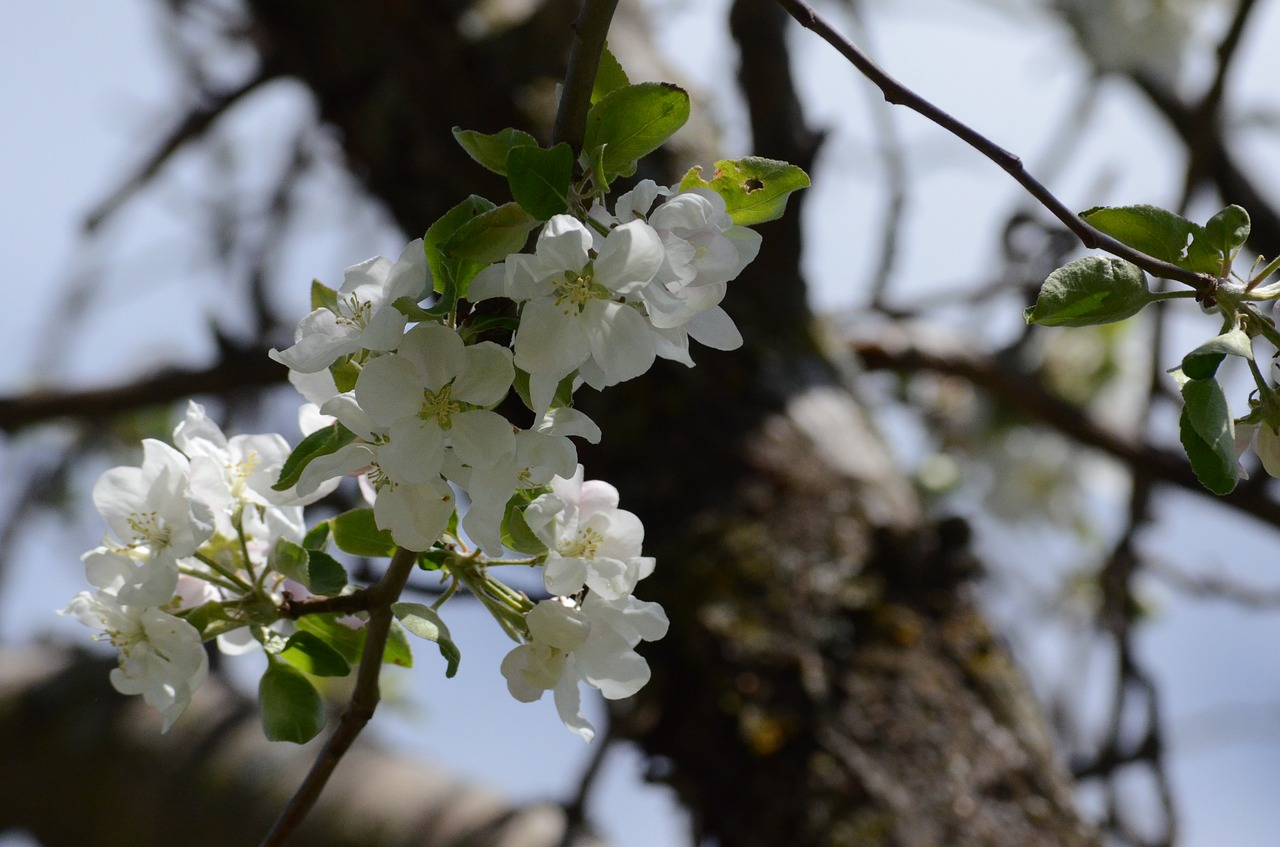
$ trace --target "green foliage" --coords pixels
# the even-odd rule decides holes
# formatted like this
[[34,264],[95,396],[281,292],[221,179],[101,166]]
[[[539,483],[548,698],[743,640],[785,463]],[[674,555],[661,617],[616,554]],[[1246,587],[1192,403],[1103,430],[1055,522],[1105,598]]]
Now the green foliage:
[[531,555],[541,555],[547,552],[547,547],[530,529],[524,517],[524,508],[530,502],[518,493],[507,503],[501,527],[501,540],[504,547],[513,550]]
[[1148,288],[1145,275],[1140,268],[1123,260],[1101,256],[1090,256],[1072,262],[1050,274],[1042,286],[1034,306],[1024,312],[1025,321],[1048,326],[1083,326],[1108,323],[1123,320],[1135,314],[1155,299]]
[[373,511],[367,507],[348,511],[331,519],[333,540],[339,549],[353,555],[371,558],[391,557],[396,550],[390,532],[378,528]]
[[1247,334],[1239,328],[1235,328],[1206,342],[1184,356],[1181,366],[1182,373],[1189,379],[1199,380],[1212,378],[1226,355],[1232,355],[1252,360],[1252,341]]
[[310,550],[281,537],[271,552],[269,559],[269,567],[303,585],[314,594],[328,596],[340,593],[347,583],[347,574],[343,566],[331,556],[321,550]]
[[392,609],[393,613],[407,631],[416,636],[436,643],[447,664],[446,677],[451,678],[456,674],[460,660],[460,650],[451,639],[448,627],[435,611],[424,604],[401,602],[393,604]]
[[1216,214],[1204,227],[1171,212],[1149,204],[1121,207],[1096,207],[1081,213],[1080,217],[1099,230],[1152,257],[1191,271],[1221,276],[1227,273],[1235,253],[1248,236],[1250,226],[1247,212],[1239,206],[1230,206]]
[[539,224],[539,220],[528,213],[517,203],[511,202],[481,213],[460,226],[441,246],[441,251],[447,256],[457,259],[469,259],[484,265],[503,260],[510,254],[521,251],[531,231]]
[[336,313],[338,309],[337,291],[326,286],[318,280],[313,280],[311,286],[311,310],[315,310],[323,308]]
[[429,227],[424,236],[424,250],[432,276],[435,290],[441,294],[441,299],[435,307],[424,312],[426,319],[453,309],[458,298],[464,296],[470,281],[484,267],[486,263],[447,254],[443,247],[460,229],[483,214],[497,208],[492,202],[477,195],[470,195],[439,218]]
[[513,198],[529,213],[540,220],[546,220],[555,215],[569,211],[568,195],[573,172],[574,156],[569,144],[561,143],[550,149],[524,146],[514,148],[508,153],[507,170],[509,185]]
[[599,167],[607,181],[624,174],[633,173],[636,161],[657,149],[685,124],[690,114],[690,101],[687,92],[673,84],[648,82],[613,88],[593,105],[588,113],[583,149]]
[[278,481],[271,487],[277,491],[285,491],[296,485],[307,465],[320,456],[331,454],[355,440],[355,434],[339,423],[336,422],[307,436],[291,453],[282,466]]
[[809,176],[799,167],[785,162],[757,157],[747,157],[735,160],[717,161],[715,173],[710,181],[703,179],[700,166],[690,169],[681,180],[680,189],[705,188],[715,191],[724,199],[728,213],[735,224],[749,226],[773,220],[784,214],[788,197],[792,192],[810,186]]
[[630,80],[613,53],[606,46],[603,50],[593,85],[593,89],[590,102],[594,104],[598,102],[607,94],[617,89],[630,85]]
[[[364,649],[366,635],[363,627],[353,628],[338,620],[341,616],[332,613],[304,615],[295,622],[300,631],[305,631],[315,635],[352,665],[358,664]],[[412,653],[402,626],[393,624],[382,658],[382,662],[407,667],[412,667]]]
[[290,637],[278,655],[282,659],[299,669],[314,676],[331,677],[341,677],[349,674],[351,666],[341,654],[316,635],[306,631],[298,631]]
[[510,151],[518,147],[539,147],[537,140],[529,133],[512,128],[506,128],[491,135],[454,127],[453,134],[460,146],[477,162],[486,168],[503,176],[507,176],[507,158]]
[[268,656],[268,666],[259,683],[259,697],[264,733],[268,740],[304,743],[315,737],[324,726],[325,716],[323,700],[306,676],[296,668]]
[[1181,386],[1184,405],[1180,420],[1180,438],[1197,478],[1209,490],[1221,496],[1233,490],[1237,482],[1238,470],[1234,441],[1234,427],[1229,408],[1221,387],[1215,379],[1189,379]]

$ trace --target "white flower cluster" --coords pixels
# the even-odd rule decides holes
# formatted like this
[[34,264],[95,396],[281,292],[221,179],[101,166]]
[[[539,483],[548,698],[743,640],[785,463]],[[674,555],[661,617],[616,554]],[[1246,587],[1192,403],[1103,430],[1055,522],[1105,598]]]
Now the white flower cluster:
[[184,710],[207,673],[207,660],[198,630],[174,614],[246,589],[266,577],[266,557],[278,538],[300,542],[304,534],[303,505],[328,492],[332,485],[306,498],[271,490],[290,448],[280,435],[240,435],[228,439],[198,403],[190,402],[185,419],[173,433],[177,449],[154,439],[144,439],[142,467],[116,467],[104,473],[94,487],[93,498],[110,531],[103,544],[83,556],[87,579],[97,590],[78,594],[62,612],[101,632],[120,650],[120,666],[111,673],[112,685],[123,694],[139,694],[163,714],[165,731]]
[[584,481],[581,465],[571,479],[553,479],[550,492],[532,501],[524,515],[529,526],[548,549],[543,573],[546,590],[557,596],[539,603],[527,614],[528,640],[509,653],[500,666],[513,696],[524,703],[540,699],[545,690],[553,690],[556,706],[566,727],[590,741],[595,732],[580,710],[579,681],[599,689],[606,699],[629,698],[647,683],[650,673],[647,663],[634,649],[639,642],[663,638],[669,623],[660,605],[631,597],[637,582],[653,572],[654,559],[640,555],[644,529],[635,514],[618,508],[619,496],[615,487],[599,480]]
[[[102,631],[122,653],[112,681],[122,693],[142,693],[171,725],[207,672],[201,632],[182,616],[209,605],[221,625],[200,624],[229,651],[261,640],[270,652],[282,649],[275,615],[285,577],[271,569],[273,549],[306,538],[302,506],[330,492],[342,476],[358,476],[377,525],[403,550],[444,556],[444,574],[470,587],[520,643],[501,665],[513,696],[529,702],[551,689],[566,726],[589,740],[595,733],[580,711],[580,681],[613,699],[631,696],[647,682],[650,670],[635,646],[664,636],[668,622],[660,606],[630,596],[655,563],[641,554],[643,529],[636,515],[618,508],[618,492],[604,481],[585,481],[571,436],[597,442],[601,431],[567,399],[582,383],[598,389],[641,375],[661,356],[691,366],[689,338],[719,349],[735,349],[743,340],[720,304],[727,287],[759,250],[759,236],[733,223],[719,194],[701,189],[679,192],[646,181],[619,198],[612,215],[597,206],[587,221],[560,214],[544,224],[533,255],[515,254],[478,272],[462,296],[468,303],[505,296],[516,304],[510,345],[479,339],[450,293],[436,299],[430,267],[439,257],[422,239],[410,243],[395,263],[380,257],[349,268],[339,290],[317,288],[318,307],[298,324],[293,346],[270,352],[308,402],[299,418],[309,439],[293,453],[280,435],[225,437],[194,402],[173,436],[176,448],[148,439],[142,468],[113,468],[95,486],[94,499],[115,536],[84,557],[89,579],[98,591],[81,593],[64,612]],[[519,563],[542,564],[549,599],[536,604],[488,576],[484,566],[511,552],[526,554]],[[494,410],[516,386],[526,384],[535,424],[523,430]],[[467,509],[455,510],[456,491],[466,492]],[[297,480],[288,492],[272,487]]]

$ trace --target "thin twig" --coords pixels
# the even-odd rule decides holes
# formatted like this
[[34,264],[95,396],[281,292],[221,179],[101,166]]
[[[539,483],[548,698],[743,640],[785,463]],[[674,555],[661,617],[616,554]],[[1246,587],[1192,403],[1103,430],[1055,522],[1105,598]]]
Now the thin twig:
[[369,619],[365,627],[365,644],[352,697],[333,734],[325,745],[303,782],[280,815],[272,829],[261,843],[259,847],[280,847],[288,842],[305,816],[317,800],[331,775],[347,751],[372,717],[380,700],[379,677],[393,616],[391,606],[398,599],[415,565],[417,553],[398,548],[380,582],[368,588]]
[[1145,254],[1092,227],[1069,208],[1026,170],[1020,158],[925,99],[893,78],[823,19],[810,7],[799,0],[776,0],[794,19],[826,41],[845,57],[855,68],[880,89],[888,102],[911,109],[963,141],[1006,171],[1036,199],[1078,237],[1085,247],[1103,250],[1128,261],[1159,277],[1183,282],[1200,293],[1210,293],[1216,286],[1216,280],[1210,275],[1196,273]]
[[550,141],[553,146],[565,141],[576,151],[582,148],[591,96],[610,25],[619,0],[585,0],[579,16],[574,24],[575,36],[572,43],[568,66]]

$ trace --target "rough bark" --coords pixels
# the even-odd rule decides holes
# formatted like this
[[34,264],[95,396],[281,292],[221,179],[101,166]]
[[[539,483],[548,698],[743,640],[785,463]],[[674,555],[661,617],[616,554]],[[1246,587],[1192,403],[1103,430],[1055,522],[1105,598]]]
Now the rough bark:
[[[650,754],[653,773],[676,787],[705,838],[732,847],[867,845],[1084,845],[1097,843],[1078,815],[1035,701],[974,601],[965,525],[929,522],[856,397],[853,365],[828,352],[804,304],[798,201],[786,219],[763,227],[765,250],[725,302],[748,342],[734,353],[697,350],[698,368],[665,367],[582,405],[604,426],[606,443],[582,456],[589,475],[614,481],[648,528],[647,544],[660,562],[647,596],[662,601],[672,619],[671,636],[645,649],[655,676],[639,697],[615,710],[616,729]],[[455,36],[462,3],[251,0],[254,36],[273,72],[299,77],[314,93],[323,118],[338,127],[353,170],[409,232],[421,232],[434,216],[469,193],[503,194],[457,150],[448,133],[453,124],[488,130],[531,123],[538,110],[529,93],[560,74],[573,4],[555,0],[500,38],[470,42]],[[788,77],[782,17],[767,0],[739,0],[734,11],[734,35],[748,47],[741,72],[752,114],[756,153],[810,165],[820,139],[804,127]],[[346,762],[347,786],[360,764]]]

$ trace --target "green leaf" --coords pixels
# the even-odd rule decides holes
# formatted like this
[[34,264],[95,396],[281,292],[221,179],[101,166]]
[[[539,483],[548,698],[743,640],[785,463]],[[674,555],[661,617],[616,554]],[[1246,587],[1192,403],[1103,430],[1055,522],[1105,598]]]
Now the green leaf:
[[515,551],[532,555],[540,555],[547,551],[547,547],[532,531],[525,520],[523,508],[527,503],[518,497],[513,497],[507,504],[501,526],[501,541],[503,546]]
[[326,549],[331,536],[331,526],[330,521],[326,520],[318,523],[308,531],[304,537],[302,546],[308,550],[317,550],[322,551]]
[[461,147],[477,162],[488,169],[501,175],[507,175],[507,157],[509,152],[517,147],[526,146],[539,147],[538,142],[533,136],[526,132],[512,128],[506,128],[494,134],[488,135],[470,130],[463,130],[455,126],[452,133]]
[[1238,205],[1230,205],[1213,216],[1204,227],[1206,239],[1210,247],[1221,252],[1222,256],[1231,257],[1246,242],[1251,230],[1251,224],[1248,212]]
[[606,45],[602,52],[591,96],[591,103],[595,104],[607,94],[617,89],[630,85],[630,80],[618,61]]
[[572,150],[566,142],[549,149],[528,146],[513,148],[508,155],[507,170],[509,185],[513,197],[528,213],[541,220],[546,220],[557,214],[565,213],[569,208],[567,198],[573,171],[574,157]]
[[308,555],[308,572],[309,582],[303,583],[315,594],[326,596],[333,596],[339,594],[348,582],[348,576],[346,570],[338,561],[328,554],[322,551],[310,551]]
[[424,236],[424,248],[436,290],[442,294],[442,299],[428,312],[435,312],[442,308],[447,311],[453,308],[458,298],[464,296],[469,282],[484,267],[485,263],[447,256],[441,249],[443,244],[463,226],[482,214],[496,208],[492,202],[477,195],[471,195],[465,200],[453,207],[430,226]]
[[360,367],[350,357],[343,357],[331,364],[328,369],[339,392],[347,392],[353,390],[361,371]]
[[1083,326],[1115,322],[1131,317],[1155,299],[1148,289],[1144,273],[1135,265],[1119,259],[1101,256],[1090,256],[1071,262],[1050,274],[1042,286],[1034,306],[1024,311],[1025,321],[1046,326]]
[[182,617],[199,632],[202,640],[208,640],[222,633],[237,629],[244,625],[243,621],[232,618],[220,601],[209,601],[185,613]]
[[333,527],[333,539],[338,548],[350,554],[369,558],[390,557],[394,554],[396,546],[389,532],[378,528],[372,508],[360,508],[343,513],[330,520]]
[[268,667],[259,684],[259,697],[264,733],[268,740],[304,743],[315,737],[324,726],[325,712],[322,698],[308,679],[296,668],[275,660],[269,660]]
[[297,631],[289,638],[284,648],[279,654],[281,658],[299,669],[315,676],[334,677],[346,676],[352,667],[340,653],[315,634],[305,631]]
[[1208,490],[1220,495],[1228,493],[1236,486],[1238,470],[1234,441],[1234,427],[1229,408],[1220,385],[1213,379],[1190,379],[1181,388],[1184,406],[1180,420],[1180,438],[1197,478]]
[[1095,228],[1148,255],[1166,262],[1180,265],[1186,260],[1188,247],[1193,237],[1203,233],[1203,229],[1189,220],[1159,207],[1146,204],[1120,207],[1095,207],[1080,213],[1080,217]]
[[614,88],[593,105],[588,114],[583,150],[594,151],[603,146],[600,160],[607,179],[625,173],[639,159],[657,149],[687,121],[690,113],[690,96],[682,89],[669,83],[644,83]]
[[305,438],[291,453],[282,466],[279,478],[272,488],[277,491],[285,491],[296,485],[305,467],[312,461],[320,456],[332,454],[355,439],[355,435],[341,424],[337,422],[314,432]]
[[800,167],[785,162],[757,157],[747,157],[742,159],[717,161],[714,177],[709,182],[701,177],[701,167],[690,168],[681,181],[679,189],[705,188],[715,191],[725,200],[727,210],[735,224],[749,226],[773,220],[783,215],[789,195],[810,185],[809,177]]
[[311,285],[311,307],[313,311],[323,308],[335,313],[338,311],[338,304],[337,291],[326,286],[316,278]]
[[1188,379],[1208,379],[1214,376],[1218,367],[1226,355],[1232,355],[1252,360],[1253,356],[1251,340],[1243,330],[1236,328],[1206,342],[1184,356],[1181,367],[1182,371]]
[[522,250],[529,232],[540,223],[517,203],[511,202],[480,214],[464,224],[445,241],[440,250],[447,256],[457,259],[469,259],[485,264],[504,260],[508,255]]
[[392,606],[393,613],[409,633],[429,641],[436,642],[447,663],[446,677],[451,678],[456,674],[460,658],[460,651],[452,640],[447,626],[434,610],[422,604],[401,602]]
[[[366,639],[364,626],[354,629],[337,620],[339,616],[333,613],[305,615],[297,619],[296,624],[300,631],[311,632],[335,650],[352,665],[359,664]],[[406,667],[412,667],[412,652],[403,628],[394,620],[381,661]]]
[[314,594],[328,596],[338,594],[347,583],[347,573],[341,564],[328,554],[318,550],[310,550],[280,537],[269,555],[269,567],[288,578],[300,583]]

